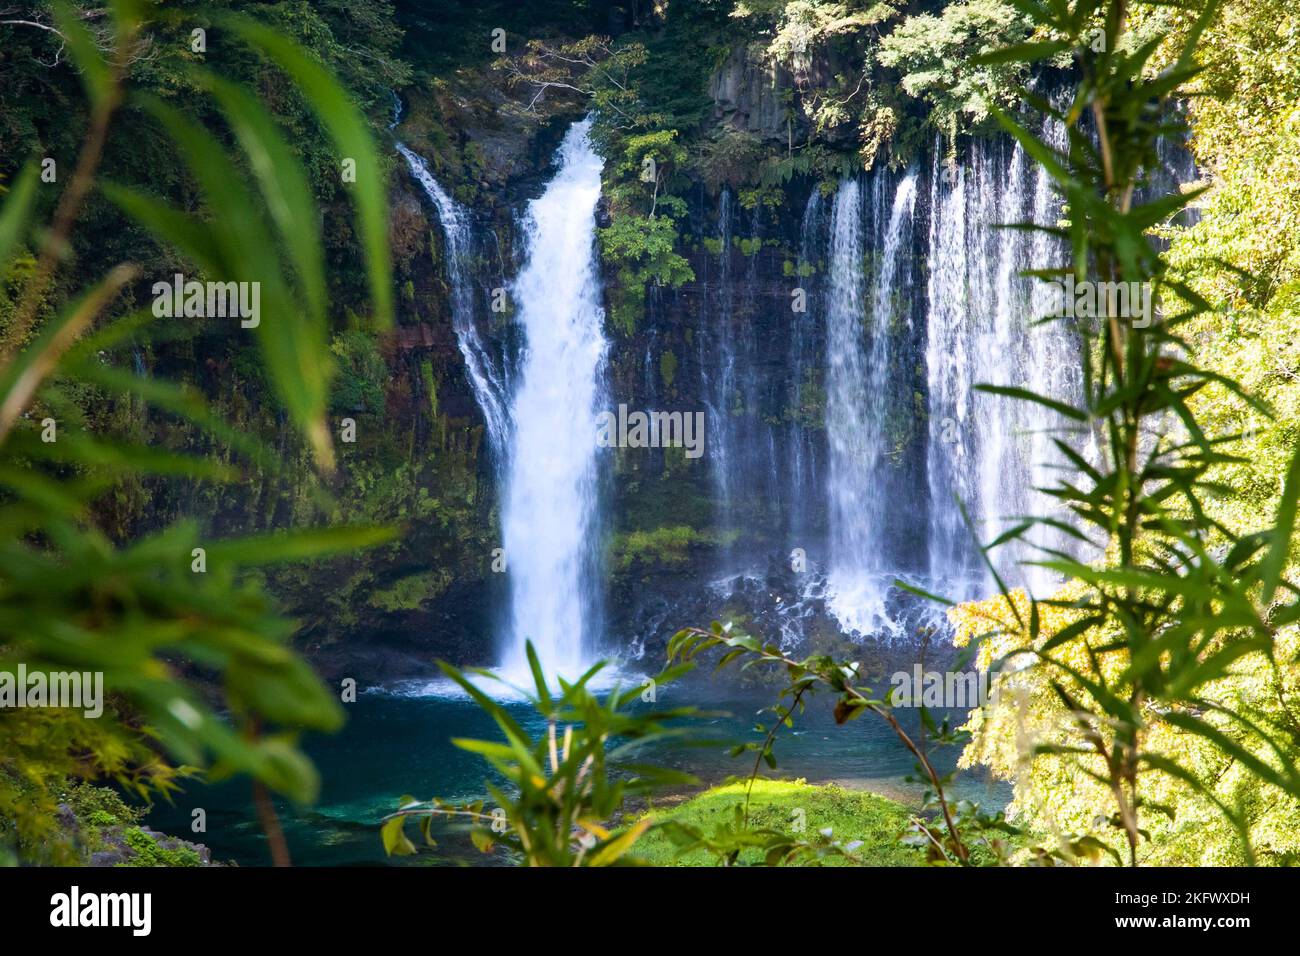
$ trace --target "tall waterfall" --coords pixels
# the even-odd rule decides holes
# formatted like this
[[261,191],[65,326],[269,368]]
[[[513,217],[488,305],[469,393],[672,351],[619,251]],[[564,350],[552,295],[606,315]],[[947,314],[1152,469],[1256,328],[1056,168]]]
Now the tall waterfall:
[[403,144],[397,142],[396,147],[405,160],[411,173],[436,208],[444,239],[444,252],[452,295],[451,301],[453,326],[474,396],[484,416],[490,442],[499,462],[506,449],[509,421],[505,406],[507,391],[504,372],[494,360],[476,324],[475,298],[471,270],[474,240],[471,221],[465,209],[453,200],[434,178],[423,159]]
[[827,377],[826,424],[830,464],[828,477],[830,536],[828,595],[831,610],[846,630],[862,633],[893,627],[884,604],[892,574],[886,540],[887,509],[897,506],[887,501],[885,468],[889,445],[887,426],[891,411],[890,367],[895,284],[903,244],[909,235],[916,194],[916,177],[911,173],[898,182],[885,219],[886,174],[872,176],[871,223],[879,241],[881,263],[869,301],[864,266],[862,191],[857,180],[844,180],[837,193],[831,219],[830,282],[827,301]]
[[[996,226],[1033,219],[1043,225],[1055,221],[1057,206],[1045,172],[1033,165],[1020,147],[1001,141],[974,141],[962,166],[947,166],[936,144],[931,193],[930,262],[927,360],[930,412],[928,474],[932,502],[929,541],[930,575],[946,594],[964,598],[987,592],[988,584],[974,539],[962,520],[957,501],[965,504],[978,540],[987,544],[1020,516],[1043,512],[1052,501],[1033,492],[1057,457],[1050,438],[1060,436],[1061,421],[1038,405],[974,391],[977,383],[1021,387],[1069,401],[1078,399],[1078,343],[1060,323],[1033,324],[1046,311],[1043,294],[1021,271],[1047,265],[1053,251],[1051,237]],[[1045,586],[1045,576],[1015,567],[1038,554],[1025,544],[995,552],[992,557],[1011,585]]]
[[[1065,423],[1047,408],[975,391],[979,382],[1024,387],[1072,402],[1080,395],[1078,340],[1063,323],[1033,324],[1047,311],[1048,293],[1022,271],[1064,261],[1068,253],[1048,234],[997,228],[1002,223],[1055,223],[1061,206],[1047,176],[1011,140],[975,140],[965,145],[963,162],[949,166],[937,141],[932,167],[898,173],[882,169],[843,181],[832,198],[814,189],[793,227],[798,229],[798,257],[790,264],[809,308],[789,312],[788,285],[774,284],[760,231],[772,228],[756,208],[746,220],[729,189],[721,192],[716,217],[700,228],[711,240],[698,268],[702,322],[692,342],[699,379],[679,387],[706,404],[708,473],[717,526],[745,535],[718,559],[736,585],[784,544],[823,552],[805,593],[821,600],[848,634],[900,634],[911,611],[891,588],[894,577],[926,577],[931,590],[962,600],[991,593],[978,548],[1022,515],[1046,512],[1052,502],[1032,489],[1052,483]],[[513,679],[526,679],[525,640],[533,640],[547,669],[575,676],[594,655],[602,620],[600,471],[594,416],[614,404],[606,382],[607,343],[594,242],[602,166],[585,121],[572,127],[561,144],[555,176],[522,219],[523,266],[511,288],[515,311],[509,362],[476,321],[475,235],[471,218],[437,183],[417,155],[397,147],[437,211],[443,231],[454,327],[470,385],[487,424],[496,459],[510,605],[500,668]],[[636,343],[634,387],[660,402],[661,359],[676,339],[671,327],[651,324]],[[1051,582],[1045,575],[1014,570],[1040,547],[1061,548],[1060,536],[1045,528],[993,557],[1010,582],[1043,592]],[[655,308],[672,308],[669,291],[651,289]],[[956,501],[966,504],[978,541],[964,524]],[[1066,438],[1084,453],[1082,436]]]
[[524,644],[531,638],[546,668],[575,679],[586,665],[598,600],[598,493],[596,417],[603,399],[603,374],[608,344],[602,332],[604,316],[594,253],[596,203],[600,197],[602,162],[589,141],[590,119],[572,125],[560,146],[558,171],[541,196],[530,203],[524,222],[526,261],[512,288],[518,321],[525,335],[518,384],[510,404],[511,435],[502,516],[506,559],[511,593],[511,631],[501,665],[505,674],[519,679],[528,673]]
[[[737,374],[737,353],[733,322],[731,268],[733,227],[732,218],[732,193],[724,187],[719,202],[718,239],[720,246],[720,268],[713,319],[715,330],[712,356],[705,354],[705,366],[708,380],[708,446],[714,486],[718,501],[718,510],[724,525],[730,523],[734,479],[736,470],[736,432],[731,412],[735,398]],[[701,338],[701,348],[705,348],[706,340]]]
[[[825,203],[820,187],[815,185],[810,193],[801,222],[799,258],[796,265],[796,273],[804,298],[804,311],[794,313],[789,355],[788,406],[801,412],[805,404],[805,391],[812,383],[812,374],[818,360],[813,351],[817,345],[816,323],[820,318],[818,303],[810,293],[815,281],[814,273],[822,252],[821,237]],[[807,529],[809,499],[813,493],[817,464],[811,434],[801,420],[795,420],[790,429],[788,478],[790,490],[788,499],[786,524],[793,537],[802,537]]]

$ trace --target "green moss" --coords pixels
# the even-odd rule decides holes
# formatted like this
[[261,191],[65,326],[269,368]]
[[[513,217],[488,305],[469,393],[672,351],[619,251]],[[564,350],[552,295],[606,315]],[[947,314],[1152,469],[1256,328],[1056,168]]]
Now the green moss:
[[661,354],[659,365],[661,377],[664,386],[666,390],[670,390],[673,384],[678,366],[678,360],[674,353],[670,350],[666,350]]
[[136,854],[129,860],[117,865],[128,867],[195,867],[203,865],[197,851],[185,846],[179,846],[173,849],[167,849],[158,844],[150,835],[138,827],[130,827],[123,835],[126,843]]
[[812,370],[808,370],[805,380],[800,386],[798,394],[798,405],[784,409],[783,414],[786,421],[792,421],[807,429],[820,429],[825,427],[824,417],[826,402],[825,389],[816,381]]
[[629,270],[623,269],[616,274],[616,281],[607,291],[609,306],[608,316],[611,326],[626,336],[634,334],[645,312],[645,284],[641,281]]
[[[829,828],[835,840],[863,842],[857,852],[868,864],[880,866],[925,865],[924,852],[898,842],[912,812],[904,805],[874,794],[844,789],[835,785],[815,786],[802,781],[759,780],[755,781],[750,800],[750,826],[756,829],[767,828],[795,834],[800,823],[808,835]],[[735,807],[745,802],[746,781],[711,788],[671,810],[651,812],[654,820],[672,820],[701,829],[706,834],[734,819]],[[654,865],[712,866],[715,861],[702,850],[679,856],[679,850],[665,835],[652,829],[634,845],[632,854]],[[761,851],[755,850],[743,853],[739,862],[753,864],[761,862]]]
[[663,449],[663,466],[662,479],[671,480],[689,474],[692,466],[692,459],[686,457],[686,449],[681,446],[670,446]]
[[435,570],[407,576],[400,579],[390,587],[373,592],[370,597],[370,605],[388,612],[408,610],[417,610],[423,602],[437,597],[450,585],[452,578],[449,572],[442,570]]
[[438,384],[433,369],[431,361],[427,358],[422,361],[420,366],[421,376],[428,398],[431,418],[436,422],[439,418]]
[[332,409],[339,412],[378,412],[384,409],[384,388],[390,377],[390,372],[374,337],[362,329],[353,328],[336,335],[330,346],[331,353],[336,359],[338,374],[333,387],[330,404]]
[[713,543],[712,536],[684,525],[679,525],[648,530],[637,530],[615,536],[613,544],[614,560],[617,567],[624,569],[636,563],[668,565],[685,563],[692,547]]
[[80,822],[102,822],[102,825],[135,824],[144,817],[146,810],[140,807],[133,807],[126,804],[118,792],[108,787],[96,786],[90,783],[80,782],[70,786],[62,796]]

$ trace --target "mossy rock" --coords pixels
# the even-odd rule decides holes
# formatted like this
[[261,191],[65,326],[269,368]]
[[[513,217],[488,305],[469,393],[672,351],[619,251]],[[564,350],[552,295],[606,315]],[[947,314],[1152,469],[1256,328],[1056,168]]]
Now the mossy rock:
[[387,612],[409,611],[418,610],[423,602],[434,599],[441,595],[452,584],[452,575],[444,570],[432,570],[411,575],[398,579],[394,584],[387,588],[374,591],[370,596],[369,603],[374,607]]

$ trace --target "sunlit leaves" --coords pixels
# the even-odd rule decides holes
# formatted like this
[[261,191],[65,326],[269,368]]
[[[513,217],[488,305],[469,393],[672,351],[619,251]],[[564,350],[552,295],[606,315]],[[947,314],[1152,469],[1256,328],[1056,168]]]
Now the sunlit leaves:
[[[1064,440],[1055,442],[1079,474],[1040,489],[1068,510],[1084,537],[1107,542],[1106,558],[1092,565],[1056,550],[1039,563],[1068,582],[1056,601],[1041,602],[1006,593],[984,606],[952,612],[962,630],[995,636],[981,663],[1034,660],[1029,668],[1004,673],[1003,682],[1059,718],[1034,753],[1082,770],[1114,804],[1112,823],[1126,838],[1131,863],[1150,834],[1139,818],[1156,807],[1143,797],[1155,770],[1208,798],[1244,837],[1242,819],[1194,772],[1148,749],[1155,739],[1166,747],[1181,734],[1192,735],[1292,798],[1300,797],[1300,782],[1291,771],[1295,742],[1228,705],[1210,704],[1201,695],[1243,671],[1256,674],[1273,663],[1276,629],[1267,611],[1288,563],[1300,484],[1298,456],[1277,505],[1274,530],[1242,538],[1211,514],[1210,504],[1233,492],[1212,474],[1216,467],[1241,461],[1231,447],[1241,436],[1213,434],[1202,427],[1194,398],[1210,385],[1226,388],[1266,413],[1267,408],[1224,374],[1199,368],[1175,330],[1211,306],[1180,281],[1166,278],[1167,264],[1149,234],[1187,206],[1203,189],[1141,200],[1139,188],[1158,159],[1157,140],[1180,133],[1172,100],[1196,75],[1194,48],[1219,4],[1206,3],[1162,73],[1148,69],[1163,37],[1126,45],[1126,6],[1111,0],[1024,2],[1016,5],[1032,18],[1040,34],[1070,45],[1077,69],[1078,90],[1067,106],[1027,96],[1068,132],[1068,150],[1059,151],[1007,112],[991,107],[1000,122],[1053,178],[1067,202],[1070,267],[1078,279],[1149,284],[1155,298],[1178,299],[1185,310],[1148,324],[1109,315],[1093,326],[1082,322],[1085,395],[1077,408],[1065,407],[1057,398],[1006,387],[985,389],[1013,399],[1037,402],[1083,424],[1099,439],[1099,455],[1086,457]],[[1007,734],[1009,714],[976,718],[983,735],[974,753],[1008,773],[1015,762],[994,746],[993,734]],[[1047,49],[1037,43],[1004,49],[991,60],[1033,62]],[[1057,516],[1020,523],[1008,535],[1030,542],[1034,525],[1069,526]],[[1198,715],[1208,705],[1237,725],[1231,733]],[[1053,264],[1034,263],[1036,275],[1049,275]],[[1286,603],[1295,601],[1295,589],[1287,585]],[[1030,624],[1017,609],[1028,604]],[[1028,788],[1017,800],[1033,800]]]

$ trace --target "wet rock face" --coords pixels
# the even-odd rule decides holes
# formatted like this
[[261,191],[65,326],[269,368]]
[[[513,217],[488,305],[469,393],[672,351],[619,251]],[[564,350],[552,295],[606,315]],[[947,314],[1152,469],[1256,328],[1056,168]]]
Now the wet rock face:
[[496,662],[497,609],[505,606],[503,575],[489,575],[487,579],[476,579],[467,574],[436,599],[424,603],[417,609],[381,615],[361,639],[314,643],[305,649],[310,661],[327,682],[334,686],[347,677],[356,680],[358,691],[406,679],[437,674],[436,660],[442,659],[461,665],[490,666]]
[[[713,102],[713,119],[720,126],[784,144],[806,143],[813,130],[800,106],[804,91],[834,89],[837,75],[851,75],[861,67],[834,51],[799,57],[789,65],[774,62],[760,47],[736,46],[709,79],[707,91]],[[850,144],[855,136],[854,123],[848,122],[837,127],[817,130],[817,138],[825,143]]]
[[736,47],[723,64],[710,78],[707,92],[714,103],[714,118],[721,124],[736,130],[751,133],[770,140],[785,141],[789,133],[783,98],[793,85],[793,78],[786,69],[754,54],[746,47]]

